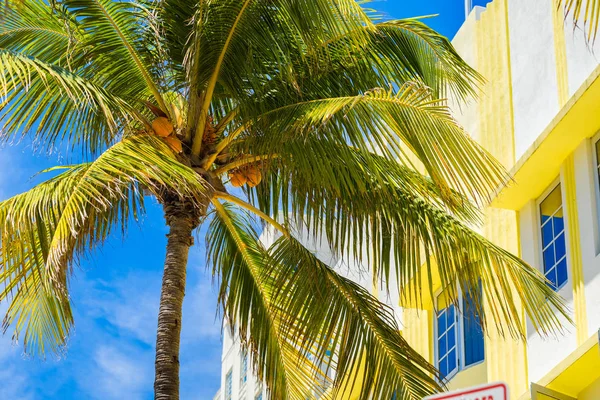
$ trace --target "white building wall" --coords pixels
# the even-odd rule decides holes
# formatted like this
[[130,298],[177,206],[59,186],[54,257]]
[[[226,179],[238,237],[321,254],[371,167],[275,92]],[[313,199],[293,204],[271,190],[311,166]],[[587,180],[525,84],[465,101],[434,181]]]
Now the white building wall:
[[518,160],[543,131],[558,112],[559,108],[554,42],[552,9],[554,0],[508,0],[508,8],[511,66],[513,82],[513,104],[515,131],[515,155]]
[[580,244],[582,253],[583,273],[585,288],[587,321],[588,319],[587,336],[591,336],[600,329],[600,267],[598,219],[598,180],[596,162],[594,154],[594,141],[586,140],[575,150],[575,174],[577,190],[577,204],[579,215],[580,237]]
[[[468,20],[458,31],[452,41],[453,45],[457,51],[470,66],[477,70],[478,68],[477,62],[478,60],[477,34],[476,30],[477,26],[473,20],[479,20],[481,13],[486,9],[476,5],[469,15]],[[464,128],[467,133],[476,140],[478,140],[480,128],[479,113],[479,104],[476,99],[472,99],[466,104],[459,104],[455,101],[451,101],[451,107],[454,115],[457,120]]]
[[[527,340],[527,358],[529,377],[529,381],[536,382],[544,376],[556,365],[577,348],[576,330],[565,323],[568,330],[563,335],[557,336],[544,337],[537,333],[528,319],[527,326],[528,335]],[[533,200],[519,211],[520,227],[521,257],[531,265],[543,271],[542,263],[539,217],[539,206],[537,200]],[[566,299],[569,309],[573,310],[573,295],[570,275],[569,280],[560,290],[560,294]]]
[[600,63],[600,39],[593,43],[588,42],[582,29],[583,23],[579,22],[579,27],[575,27],[575,25],[571,18],[567,18],[565,22],[565,38],[567,61],[568,75],[569,97],[574,94]]

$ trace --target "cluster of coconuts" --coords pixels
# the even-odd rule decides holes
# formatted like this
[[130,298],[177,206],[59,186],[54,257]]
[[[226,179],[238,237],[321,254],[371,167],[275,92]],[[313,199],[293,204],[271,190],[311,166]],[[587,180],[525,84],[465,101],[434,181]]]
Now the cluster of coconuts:
[[255,187],[260,183],[262,179],[262,175],[260,170],[257,165],[249,165],[229,172],[229,176],[230,182],[234,187],[240,187],[246,184],[250,187]]
[[174,127],[172,123],[165,117],[159,116],[153,120],[152,124],[152,128],[155,134],[163,139],[171,148],[171,149],[177,153],[183,152],[182,143],[175,135],[172,135],[174,131]]

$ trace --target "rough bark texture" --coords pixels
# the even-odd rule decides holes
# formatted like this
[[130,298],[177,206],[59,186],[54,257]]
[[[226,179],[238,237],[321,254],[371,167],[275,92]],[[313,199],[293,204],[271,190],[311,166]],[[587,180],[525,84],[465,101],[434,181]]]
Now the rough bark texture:
[[192,231],[199,225],[200,219],[205,210],[200,210],[196,204],[179,200],[167,200],[164,204],[166,222],[170,229],[168,236],[167,251],[164,269],[158,322],[155,365],[155,399],[166,400],[179,400],[179,358],[182,312],[182,306],[185,293],[186,277],[186,272],[189,250],[193,242]]

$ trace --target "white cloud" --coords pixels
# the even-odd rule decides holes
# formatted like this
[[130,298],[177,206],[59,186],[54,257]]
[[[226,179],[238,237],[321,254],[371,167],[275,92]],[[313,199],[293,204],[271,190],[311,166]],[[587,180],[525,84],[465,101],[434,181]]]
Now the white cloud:
[[[154,345],[159,307],[161,278],[160,274],[155,274],[142,271],[134,271],[125,277],[114,282],[109,285],[103,282],[84,282],[88,286],[85,306],[94,317],[105,319],[121,331],[150,346]],[[199,255],[195,247],[190,257],[186,295],[184,301],[182,342],[187,343],[220,337],[221,328],[220,319],[216,318],[216,295],[207,273],[198,268]]]
[[3,365],[0,369],[0,399],[25,400],[33,400],[34,397],[29,384],[27,374],[24,374],[12,366]]
[[82,381],[90,395],[95,398],[107,400],[112,399],[121,399],[125,398],[133,400],[143,398],[147,391],[152,385],[152,380],[151,369],[148,369],[146,357],[139,358],[139,354],[133,353],[131,348],[127,350],[128,356],[114,346],[102,345],[96,349],[93,357],[94,365],[91,376],[82,377]]
[[221,332],[221,323],[219,318],[216,318],[216,312],[215,291],[209,279],[198,279],[198,283],[186,291],[186,297],[184,301],[183,316],[182,341],[197,341],[205,339],[219,337]]

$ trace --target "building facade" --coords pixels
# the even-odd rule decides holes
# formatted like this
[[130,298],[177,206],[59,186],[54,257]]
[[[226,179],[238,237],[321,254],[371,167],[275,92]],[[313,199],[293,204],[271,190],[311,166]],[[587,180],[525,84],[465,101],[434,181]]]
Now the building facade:
[[[493,325],[483,335],[475,316],[465,315],[444,297],[444,288],[437,287],[437,297],[421,303],[420,310],[401,300],[398,307],[397,296],[378,296],[395,305],[403,334],[412,346],[442,371],[451,390],[498,381],[507,382],[513,400],[600,400],[600,186],[600,41],[587,43],[583,32],[558,11],[555,0],[494,0],[485,7],[475,7],[453,40],[454,47],[486,80],[477,99],[454,110],[456,117],[469,133],[511,171],[515,182],[498,190],[486,214],[481,232],[490,240],[519,256],[542,272],[566,301],[575,325],[565,325],[566,331],[553,337],[541,337],[523,314],[523,324],[527,326],[527,341],[502,336]],[[243,358],[237,340],[226,337],[224,342],[221,390],[219,400],[266,399],[266,394],[251,376],[243,383]],[[325,246],[310,246],[321,259],[375,292],[367,269],[359,265],[339,266]],[[359,396],[348,394],[344,400],[352,400]],[[457,304],[465,304],[470,299],[464,298]]]
[[486,222],[482,232],[487,238],[509,250],[540,270],[566,300],[575,326],[566,325],[566,332],[555,337],[542,337],[524,317],[527,330],[527,342],[502,337],[493,326],[489,327],[483,340],[468,327],[468,323],[445,305],[442,288],[438,288],[440,295],[421,310],[411,309],[408,303],[404,311],[404,334],[414,346],[446,375],[449,387],[455,389],[497,381],[507,382],[514,400],[600,400],[600,353],[598,346],[600,323],[600,245],[599,215],[600,107],[600,43],[587,43],[582,30],[566,20],[554,0],[493,0],[486,8],[475,7],[453,40],[456,50],[487,80],[477,101],[454,111],[457,118],[472,136],[502,162],[511,172],[515,182],[500,190],[486,212]]

